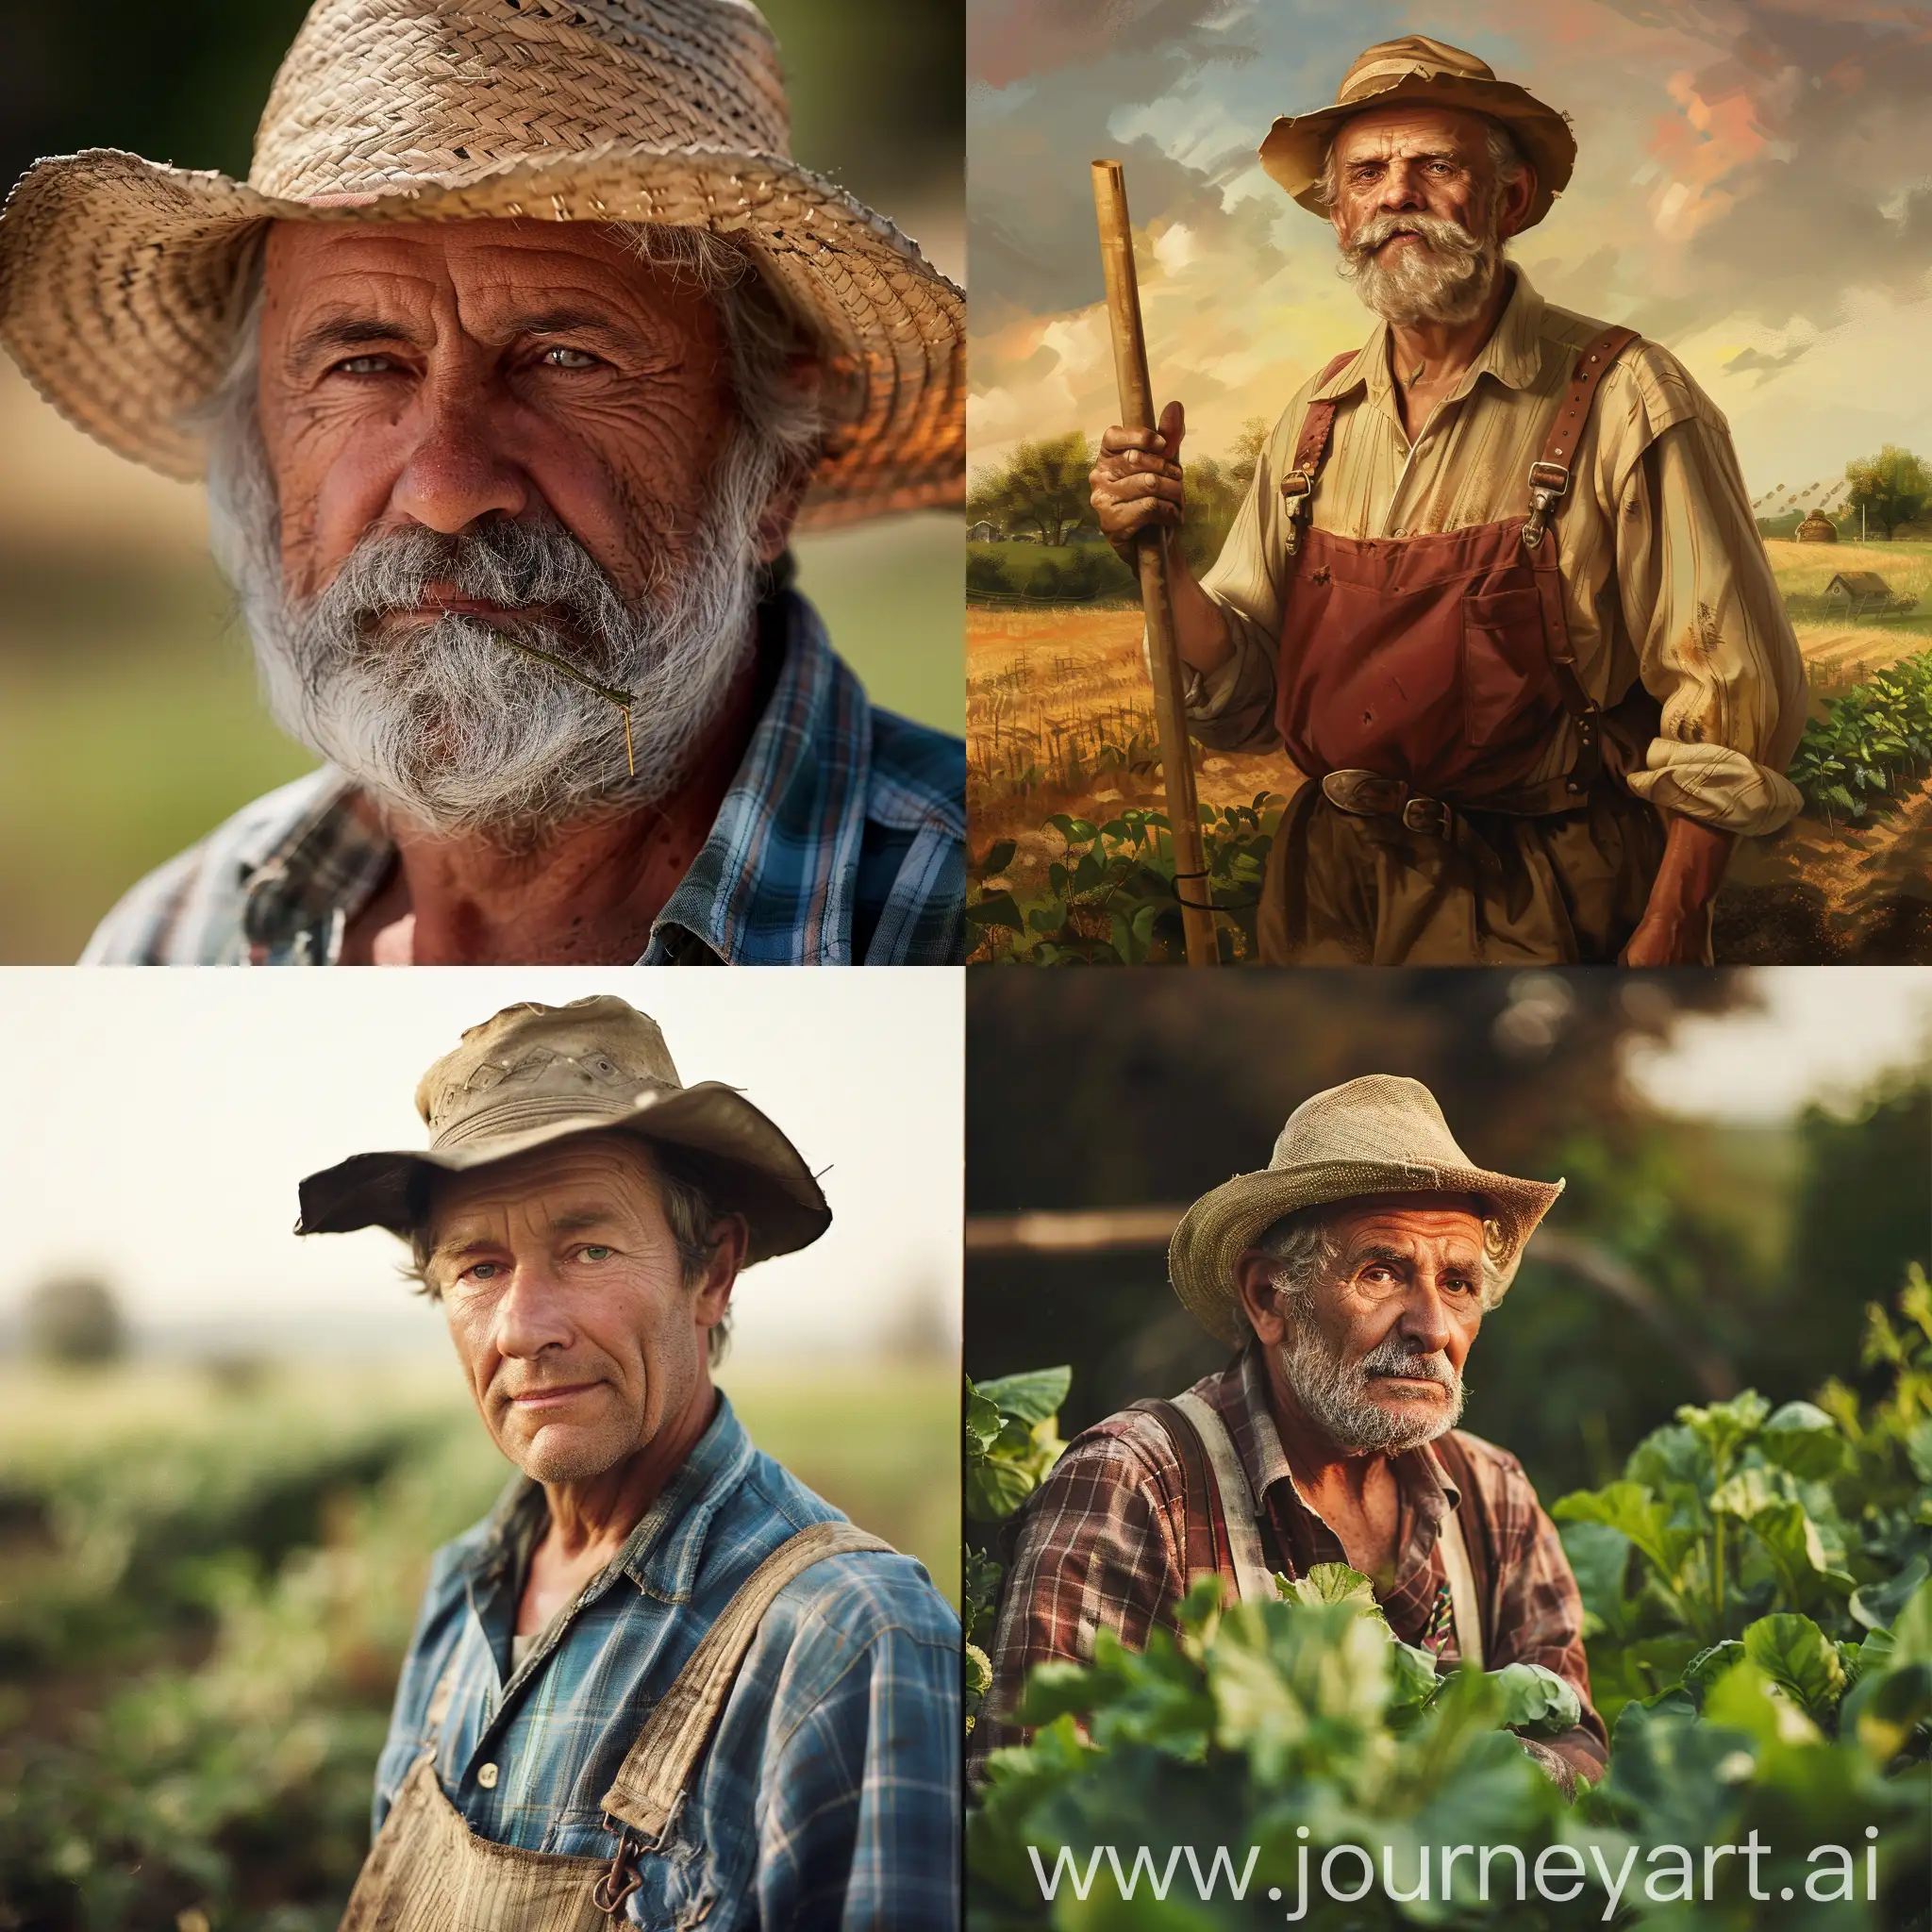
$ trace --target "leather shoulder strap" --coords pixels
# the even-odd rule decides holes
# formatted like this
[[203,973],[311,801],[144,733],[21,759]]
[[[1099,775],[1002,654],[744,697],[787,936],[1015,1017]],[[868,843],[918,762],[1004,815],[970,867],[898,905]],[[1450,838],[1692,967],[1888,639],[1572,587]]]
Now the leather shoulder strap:
[[1186,1585],[1190,1586],[1203,1574],[1216,1574],[1232,1582],[1235,1575],[1217,1490],[1200,1438],[1182,1411],[1172,1402],[1148,1397],[1130,1405],[1136,1410],[1150,1415],[1165,1432],[1182,1472],[1183,1560]]
[[1264,1555],[1257,1503],[1228,1429],[1219,1412],[1203,1398],[1190,1391],[1175,1398],[1174,1404],[1199,1436],[1216,1480],[1240,1599],[1264,1602],[1277,1594]]
[[1622,351],[1640,339],[1639,332],[1624,326],[1608,326],[1582,349],[1574,367],[1572,378],[1546,436],[1540,462],[1568,470],[1572,464],[1602,380]]
[[[1494,1595],[1494,1557],[1488,1516],[1481,1504],[1473,1465],[1452,1432],[1437,1439],[1430,1446],[1458,1492],[1456,1509],[1444,1522],[1442,1542],[1445,1569],[1456,1620],[1458,1650],[1480,1662],[1492,1652],[1491,1628]],[[1466,1619],[1457,1597],[1457,1580],[1451,1564],[1458,1561],[1464,1571],[1471,1612]]]
[[647,1847],[658,1845],[672,1824],[762,1620],[779,1591],[808,1568],[831,1557],[858,1551],[891,1552],[892,1546],[848,1522],[816,1524],[791,1537],[758,1565],[707,1632],[665,1696],[656,1705],[601,1803],[605,1812],[640,1831]]
[[[1306,412],[1291,475],[1306,476],[1311,484],[1324,461],[1341,398],[1311,401]],[[1352,350],[1338,355],[1324,367],[1315,385],[1318,390],[1331,379],[1360,352]]]

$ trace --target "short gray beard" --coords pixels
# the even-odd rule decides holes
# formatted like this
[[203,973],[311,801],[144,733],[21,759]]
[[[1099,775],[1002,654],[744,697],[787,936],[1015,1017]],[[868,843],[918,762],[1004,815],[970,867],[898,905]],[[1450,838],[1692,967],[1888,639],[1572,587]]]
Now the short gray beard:
[[[1279,1346],[1276,1354],[1287,1381],[1305,1413],[1341,1448],[1355,1452],[1396,1455],[1421,1446],[1446,1433],[1460,1420],[1466,1398],[1466,1385],[1442,1352],[1418,1353],[1394,1334],[1355,1361],[1347,1361],[1331,1346],[1315,1322],[1294,1315],[1290,1334]],[[1372,1401],[1367,1391],[1374,1371],[1394,1370],[1439,1382],[1451,1391],[1448,1407],[1409,1413]]]
[[[420,528],[367,531],[325,590],[306,599],[284,593],[278,495],[254,403],[255,329],[246,325],[240,355],[209,420],[211,543],[250,628],[266,697],[281,728],[349,775],[385,808],[442,837],[481,833],[508,850],[534,850],[559,825],[660,804],[680,787],[756,647],[759,526],[793,457],[783,441],[739,423],[710,478],[710,498],[674,571],[658,550],[642,597],[629,602],[576,538],[559,525],[494,522],[451,537]],[[501,641],[507,628],[457,613],[391,636],[377,633],[382,612],[420,607],[433,580],[482,601],[553,607],[544,618],[519,623],[514,635],[631,696],[627,752],[625,715],[614,703]]]
[[[1505,258],[1495,218],[1502,199],[1499,192],[1483,233],[1474,235],[1449,218],[1419,213],[1386,213],[1373,217],[1341,244],[1340,274],[1354,282],[1362,302],[1390,324],[1405,327],[1429,323],[1453,326],[1475,319],[1491,297]],[[1385,261],[1374,252],[1394,234],[1407,231],[1419,235],[1424,246],[1397,251],[1392,259]]]

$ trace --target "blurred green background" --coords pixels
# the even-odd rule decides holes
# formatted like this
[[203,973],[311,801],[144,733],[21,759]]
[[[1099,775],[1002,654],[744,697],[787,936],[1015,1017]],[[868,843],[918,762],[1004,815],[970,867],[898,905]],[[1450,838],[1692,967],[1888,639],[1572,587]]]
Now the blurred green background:
[[[328,1932],[367,1849],[373,1768],[433,1549],[485,1513],[508,1476],[449,1363],[377,1363],[342,1359],[300,1365],[252,1359],[0,1369],[0,1925],[49,1932]],[[756,1441],[861,1524],[920,1557],[956,1605],[958,1580],[958,1378],[955,1362],[920,1357],[812,1373],[725,1365],[719,1377]]]
[[[68,961],[124,889],[263,791],[309,768],[314,760],[274,730],[255,699],[253,666],[225,589],[204,554],[200,495],[116,458],[61,423],[0,359],[0,962]],[[296,0],[102,0],[82,8],[0,3],[0,186],[42,156],[103,145],[242,175],[271,77],[306,8]],[[794,153],[897,221],[947,274],[963,280],[963,0],[771,0],[764,9],[780,41],[791,94]],[[956,517],[927,513],[801,541],[801,581],[876,702],[956,732],[964,728],[959,525]]]
[[[1892,1300],[1912,1262],[1932,1258],[1932,1085],[1924,1027],[1932,1008],[1908,971],[1771,969],[1634,975],[1616,973],[968,974],[966,1372],[976,1380],[1066,1361],[1075,1373],[1060,1427],[1065,1437],[1143,1395],[1169,1396],[1227,1359],[1167,1288],[1165,1243],[1055,1255],[977,1247],[990,1215],[1186,1204],[1235,1173],[1263,1167],[1286,1116],[1314,1091],[1372,1071],[1407,1074],[1430,1085],[1461,1145],[1479,1164],[1567,1183],[1507,1299],[1485,1322],[1469,1361],[1467,1427],[1516,1453],[1544,1498],[1614,1479],[1631,1448],[1676,1409],[1754,1386],[1774,1402],[1808,1396],[1831,1374],[1859,1387],[1865,1304]],[[1633,1069],[1701,1028],[1700,1073],[1671,1105]],[[1814,1090],[1799,1105],[1754,1115],[1737,1090],[1764,1085],[1751,1060],[1809,1069]]]

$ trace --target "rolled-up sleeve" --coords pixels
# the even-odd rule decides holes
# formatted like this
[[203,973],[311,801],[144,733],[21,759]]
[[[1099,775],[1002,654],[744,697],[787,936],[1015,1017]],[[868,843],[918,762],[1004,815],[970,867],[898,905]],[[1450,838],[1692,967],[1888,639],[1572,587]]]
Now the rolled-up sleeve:
[[1798,813],[1803,800],[1784,774],[1805,725],[1807,686],[1802,659],[1753,516],[1726,425],[1701,394],[1695,413],[1666,427],[1642,451],[1618,490],[1617,578],[1625,625],[1639,657],[1641,680],[1663,711],[1643,769],[1627,774],[1628,790],[1657,807],[1730,832],[1752,835],[1774,831]]

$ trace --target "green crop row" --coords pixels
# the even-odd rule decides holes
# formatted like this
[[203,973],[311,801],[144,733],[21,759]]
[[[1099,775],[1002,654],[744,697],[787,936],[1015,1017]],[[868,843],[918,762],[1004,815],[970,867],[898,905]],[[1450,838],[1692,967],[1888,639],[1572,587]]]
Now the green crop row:
[[1804,797],[1806,810],[1835,827],[1840,821],[1855,824],[1932,774],[1932,651],[1903,660],[1824,705],[1824,716],[1808,722],[1788,774]]

